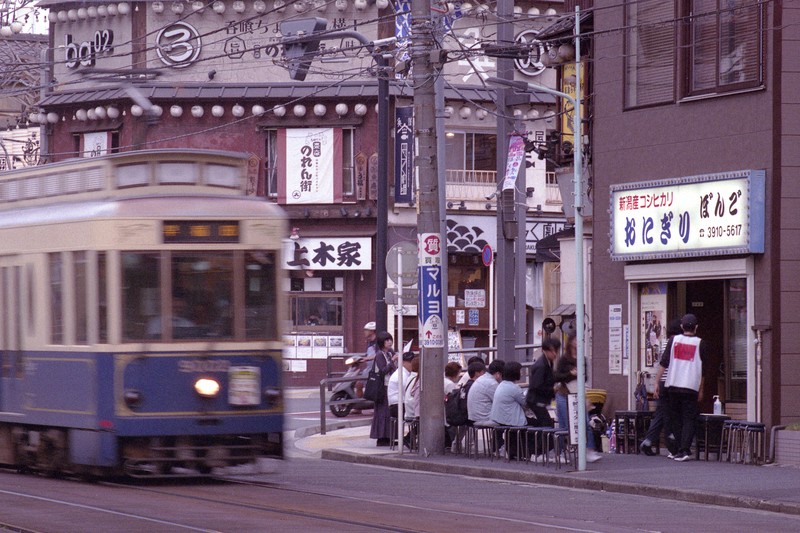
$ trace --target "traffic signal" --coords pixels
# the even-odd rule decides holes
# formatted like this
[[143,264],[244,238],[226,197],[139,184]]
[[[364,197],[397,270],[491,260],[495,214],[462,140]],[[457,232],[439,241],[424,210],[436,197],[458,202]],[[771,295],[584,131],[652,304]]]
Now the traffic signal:
[[325,30],[328,22],[326,19],[317,17],[313,18],[298,19],[281,22],[280,29],[282,35],[283,53],[291,79],[301,81],[305,79],[315,54],[319,48],[320,39],[312,36]]

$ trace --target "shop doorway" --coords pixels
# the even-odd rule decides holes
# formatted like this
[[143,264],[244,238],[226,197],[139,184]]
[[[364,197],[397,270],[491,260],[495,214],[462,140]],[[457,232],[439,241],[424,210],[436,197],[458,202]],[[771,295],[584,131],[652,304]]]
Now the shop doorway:
[[640,285],[640,304],[642,368],[654,375],[661,354],[667,341],[666,323],[689,312],[697,316],[699,325],[697,332],[707,346],[707,358],[703,365],[704,388],[703,398],[700,404],[701,412],[713,412],[714,395],[719,395],[729,414],[746,413],[747,391],[747,310],[746,279],[740,278],[663,282]]
[[[707,345],[707,359],[703,364],[704,392],[700,407],[702,413],[708,413],[713,412],[713,395],[719,395],[724,397],[725,371],[724,359],[725,349],[725,290],[726,280],[703,280],[697,281],[685,282],[685,298],[684,305],[678,307],[678,316],[687,313],[692,313],[697,316],[699,325],[697,333]],[[682,292],[679,282],[678,295]]]

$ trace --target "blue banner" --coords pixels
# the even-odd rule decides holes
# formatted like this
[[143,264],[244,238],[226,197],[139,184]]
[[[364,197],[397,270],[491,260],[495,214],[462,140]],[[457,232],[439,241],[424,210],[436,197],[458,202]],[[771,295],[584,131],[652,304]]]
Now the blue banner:
[[413,183],[414,169],[413,160],[414,152],[413,107],[396,107],[395,132],[395,203],[411,203],[413,199]]

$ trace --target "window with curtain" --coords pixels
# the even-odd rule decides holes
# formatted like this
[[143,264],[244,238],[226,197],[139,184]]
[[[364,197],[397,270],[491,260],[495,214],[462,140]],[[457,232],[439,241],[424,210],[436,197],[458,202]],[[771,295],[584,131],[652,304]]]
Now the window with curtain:
[[629,108],[659,104],[672,103],[675,98],[675,72],[677,40],[676,23],[676,6],[674,2],[661,0],[636,0],[627,2],[625,10],[625,106]]
[[758,0],[687,0],[688,13],[685,50],[688,75],[687,95],[710,94],[760,86],[763,82],[763,31],[764,17],[763,4]]
[[677,98],[718,94],[758,87],[764,84],[764,28],[765,20],[763,3],[758,0],[629,0],[625,4],[624,65],[624,104],[627,109],[646,106],[672,103]]

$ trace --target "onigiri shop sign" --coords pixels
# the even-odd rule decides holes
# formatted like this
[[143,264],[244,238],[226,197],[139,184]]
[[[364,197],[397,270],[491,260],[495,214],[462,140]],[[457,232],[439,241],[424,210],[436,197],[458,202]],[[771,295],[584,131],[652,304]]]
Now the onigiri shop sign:
[[611,186],[611,244],[610,253],[613,260],[622,261],[755,253],[764,253],[765,173],[762,169],[739,171],[616,185]]

